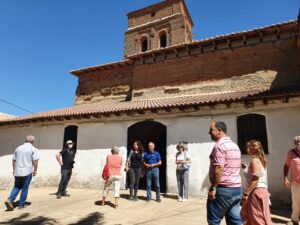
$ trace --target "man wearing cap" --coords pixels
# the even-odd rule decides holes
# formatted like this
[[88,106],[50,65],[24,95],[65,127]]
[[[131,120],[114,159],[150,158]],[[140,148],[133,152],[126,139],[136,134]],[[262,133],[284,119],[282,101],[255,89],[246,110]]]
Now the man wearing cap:
[[70,196],[66,191],[68,183],[69,183],[72,173],[73,165],[75,163],[74,159],[75,159],[76,150],[74,147],[74,143],[72,140],[68,140],[65,145],[65,146],[56,156],[56,158],[58,162],[61,166],[61,180],[58,188],[57,195],[57,199],[61,199],[61,196],[68,197]]
[[[300,136],[296,136],[294,139],[295,148],[294,148],[289,151],[288,150],[286,161],[284,167],[284,186],[287,188],[291,187],[292,201],[292,212],[291,219],[293,220],[287,223],[289,225],[298,225],[300,214]],[[288,176],[289,170],[291,170],[291,178],[289,181]]]
[[14,209],[13,205],[14,201],[21,190],[21,194],[20,198],[18,202],[18,208],[21,209],[27,206],[25,205],[29,188],[29,185],[31,181],[32,177],[37,175],[38,162],[39,158],[39,153],[38,149],[33,146],[34,140],[35,142],[35,137],[31,135],[28,135],[25,140],[25,143],[19,146],[15,151],[13,155],[12,166],[13,164],[13,173],[15,180],[14,187],[9,197],[5,203],[8,211],[13,211]]

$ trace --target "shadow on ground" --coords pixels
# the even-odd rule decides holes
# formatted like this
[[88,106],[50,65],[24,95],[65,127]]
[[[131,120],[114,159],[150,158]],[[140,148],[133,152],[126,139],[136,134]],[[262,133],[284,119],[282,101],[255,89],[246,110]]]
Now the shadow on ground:
[[95,225],[95,224],[99,225],[103,225],[105,223],[104,220],[103,214],[98,212],[96,212],[89,214],[89,215],[75,223],[69,224],[70,225]]
[[[39,217],[32,218],[29,213],[24,213],[18,217],[8,220],[9,221],[0,222],[0,225],[56,225],[61,224],[56,220],[52,218],[41,216],[37,216]],[[94,212],[74,223],[68,224],[71,225],[101,225],[105,224],[103,214],[98,212]]]
[[[120,198],[123,198],[129,200],[129,194],[120,194]],[[146,201],[147,199],[147,197],[145,196],[138,196],[139,201],[140,200],[142,200]]]
[[97,201],[93,204],[104,207],[107,206],[109,206],[113,208],[115,207],[113,203],[109,201],[105,201],[104,205],[102,205],[102,201]]
[[39,216],[35,218],[30,218],[30,214],[29,213],[25,213],[15,218],[8,220],[9,221],[0,222],[1,225],[52,225],[57,224],[57,221],[54,219],[42,216]]
[[163,194],[161,195],[165,198],[167,198],[177,200],[178,198],[178,196],[177,195]]

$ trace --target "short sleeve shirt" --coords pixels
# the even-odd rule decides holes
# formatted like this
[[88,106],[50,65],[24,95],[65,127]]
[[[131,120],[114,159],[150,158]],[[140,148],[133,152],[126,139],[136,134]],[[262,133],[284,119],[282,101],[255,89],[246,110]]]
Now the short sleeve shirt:
[[108,155],[107,160],[107,164],[109,169],[110,175],[111,176],[118,175],[116,176],[121,176],[122,159],[123,158],[119,155]]
[[148,151],[147,151],[144,156],[144,159],[145,163],[149,164],[153,164],[158,163],[161,159],[161,158],[160,154],[156,151],[155,151],[152,153]]
[[241,187],[240,166],[241,168],[241,153],[239,147],[228,137],[224,137],[217,141],[210,155],[210,166],[209,175],[211,183],[214,181],[215,177],[214,170],[214,166],[220,165],[224,167],[223,173],[219,185],[227,187]]
[[[188,160],[190,159],[190,155],[188,151],[185,151],[181,153],[177,152],[176,155],[176,160],[180,160],[185,161],[183,160]],[[181,164],[177,164],[177,169],[181,169],[185,167]]]
[[292,151],[294,150],[290,150],[287,154],[286,163],[290,168],[291,172],[291,182],[293,182],[300,183],[300,158]]
[[19,146],[15,151],[13,155],[13,159],[16,163],[14,174],[14,176],[27,176],[33,172],[33,161],[38,160],[39,160],[39,150],[36,148],[30,143],[23,143],[25,144]]
[[62,164],[61,169],[69,170],[73,168],[73,163],[76,152],[77,151],[72,149],[70,150],[69,150],[65,148],[61,151],[60,152],[61,155],[62,157],[63,166]]

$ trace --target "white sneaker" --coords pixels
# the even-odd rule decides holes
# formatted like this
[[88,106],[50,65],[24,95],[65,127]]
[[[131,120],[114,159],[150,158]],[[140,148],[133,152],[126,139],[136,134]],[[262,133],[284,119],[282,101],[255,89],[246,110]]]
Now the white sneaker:
[[186,202],[188,199],[183,198],[182,201],[182,202]]
[[180,196],[178,199],[178,202],[182,202],[183,200]]

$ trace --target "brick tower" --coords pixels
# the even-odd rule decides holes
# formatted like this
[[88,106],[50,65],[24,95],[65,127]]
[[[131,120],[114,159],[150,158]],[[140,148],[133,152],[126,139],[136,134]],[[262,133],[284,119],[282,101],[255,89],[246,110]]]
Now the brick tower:
[[192,31],[193,23],[184,0],[166,0],[139,10],[128,13],[128,28],[125,34],[124,59],[125,58],[130,55],[166,47],[186,43],[190,43],[192,40]]

